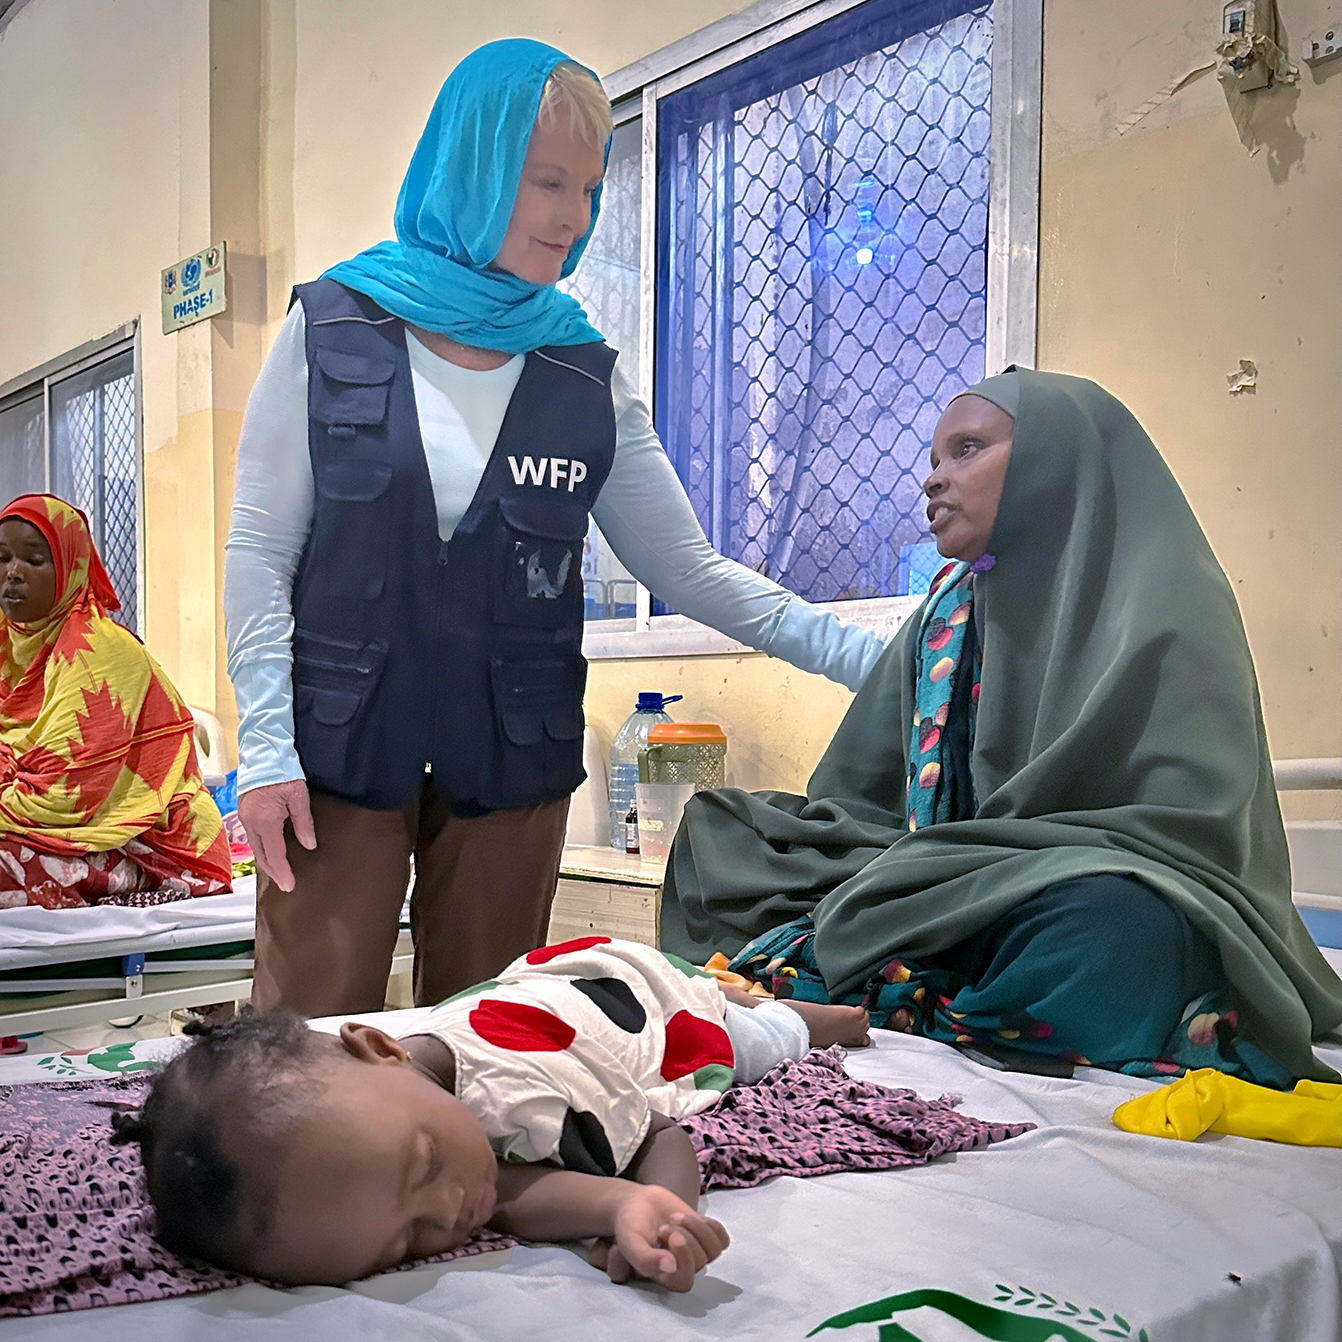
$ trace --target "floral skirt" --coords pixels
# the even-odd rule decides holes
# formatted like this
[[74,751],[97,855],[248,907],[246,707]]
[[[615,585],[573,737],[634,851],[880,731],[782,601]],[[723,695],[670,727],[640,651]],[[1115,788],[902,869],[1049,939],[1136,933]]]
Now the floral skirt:
[[814,955],[815,926],[807,916],[756,938],[731,961],[729,969],[758,982],[777,997],[866,1006],[876,1027],[911,1032],[1008,1061],[1021,1054],[1101,1067],[1143,1077],[1175,1076],[1207,1066],[1261,1084],[1289,1090],[1294,1080],[1264,1051],[1246,1038],[1215,948],[1175,907],[1133,877],[1105,874],[1064,882],[1046,889],[966,941],[924,958],[899,955],[878,966],[862,989],[835,998],[829,994]]
[[228,888],[223,881],[184,869],[138,840],[131,840],[121,849],[91,852],[75,857],[60,857],[38,852],[20,838],[0,837],[0,909],[28,905],[56,909],[108,904],[141,907],[219,893]]

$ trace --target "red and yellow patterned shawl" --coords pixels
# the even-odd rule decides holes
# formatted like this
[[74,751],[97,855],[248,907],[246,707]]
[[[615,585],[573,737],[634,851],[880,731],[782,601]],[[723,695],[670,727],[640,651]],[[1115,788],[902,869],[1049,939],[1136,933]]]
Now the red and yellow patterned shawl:
[[11,502],[0,517],[17,517],[36,527],[47,540],[54,559],[57,599],[48,617],[37,623],[19,626],[0,614],[0,834],[20,838],[39,852],[65,857],[118,849],[134,838],[184,868],[230,885],[231,863],[220,816],[203,785],[195,753],[193,719],[170,681],[137,638],[108,616],[120,604],[94,547],[84,513],[52,495],[25,495]]

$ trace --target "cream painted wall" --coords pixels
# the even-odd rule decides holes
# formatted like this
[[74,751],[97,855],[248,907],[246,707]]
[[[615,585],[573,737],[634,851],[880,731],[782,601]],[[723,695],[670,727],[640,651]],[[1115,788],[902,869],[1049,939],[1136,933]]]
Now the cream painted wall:
[[[1094,377],[1131,406],[1167,457],[1235,588],[1257,666],[1270,744],[1276,757],[1342,755],[1342,462],[1338,395],[1342,342],[1342,61],[1252,97],[1253,153],[1242,143],[1214,76],[1202,77],[1121,138],[1115,126],[1149,96],[1206,59],[1217,38],[1220,4],[1135,0],[1118,7],[1083,0],[1049,0],[1046,9],[1044,156],[1041,211],[1040,366]],[[1325,21],[1326,0],[1279,0],[1284,45],[1294,53],[1302,36]],[[1286,797],[1286,813],[1300,819],[1342,816],[1339,796],[1293,795]],[[1253,393],[1229,395],[1226,378],[1243,358],[1254,359],[1260,372]]]
[[189,701],[209,708],[217,704],[222,667],[217,657],[217,575],[221,542],[214,511],[211,329],[205,324],[173,336],[162,336],[158,284],[162,268],[211,242],[208,0],[118,0],[117,4],[30,0],[0,33],[0,366],[1,383],[136,318],[140,322],[146,525],[143,549],[148,591],[143,624],[147,642]]

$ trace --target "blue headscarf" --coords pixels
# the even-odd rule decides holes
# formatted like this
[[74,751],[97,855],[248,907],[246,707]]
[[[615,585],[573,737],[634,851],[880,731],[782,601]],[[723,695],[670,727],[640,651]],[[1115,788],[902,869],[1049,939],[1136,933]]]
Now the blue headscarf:
[[[556,65],[571,58],[551,46],[528,39],[507,39],[483,45],[462,60],[444,82],[404,177],[394,217],[396,239],[381,242],[323,273],[370,298],[396,317],[463,343],[510,353],[525,353],[542,346],[582,344],[602,339],[576,300],[551,285],[538,285],[489,267],[501,246],[517,194],[524,160],[546,80]],[[601,187],[592,196],[591,223],[566,258],[561,275],[568,276],[578,264],[598,219]]]

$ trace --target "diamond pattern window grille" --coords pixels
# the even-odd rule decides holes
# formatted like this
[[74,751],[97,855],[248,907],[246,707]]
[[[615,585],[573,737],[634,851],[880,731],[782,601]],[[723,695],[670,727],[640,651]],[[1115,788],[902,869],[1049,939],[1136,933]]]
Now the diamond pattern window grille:
[[815,601],[902,594],[927,570],[928,533],[921,491],[933,427],[943,406],[984,374],[992,27],[990,6],[930,0],[872,1],[685,89],[659,104],[658,428],[714,547]]
[[83,509],[89,518],[94,539],[122,604],[115,618],[131,630],[138,630],[137,578],[138,574],[137,465],[133,355],[129,351],[51,386],[52,438],[52,491]]

